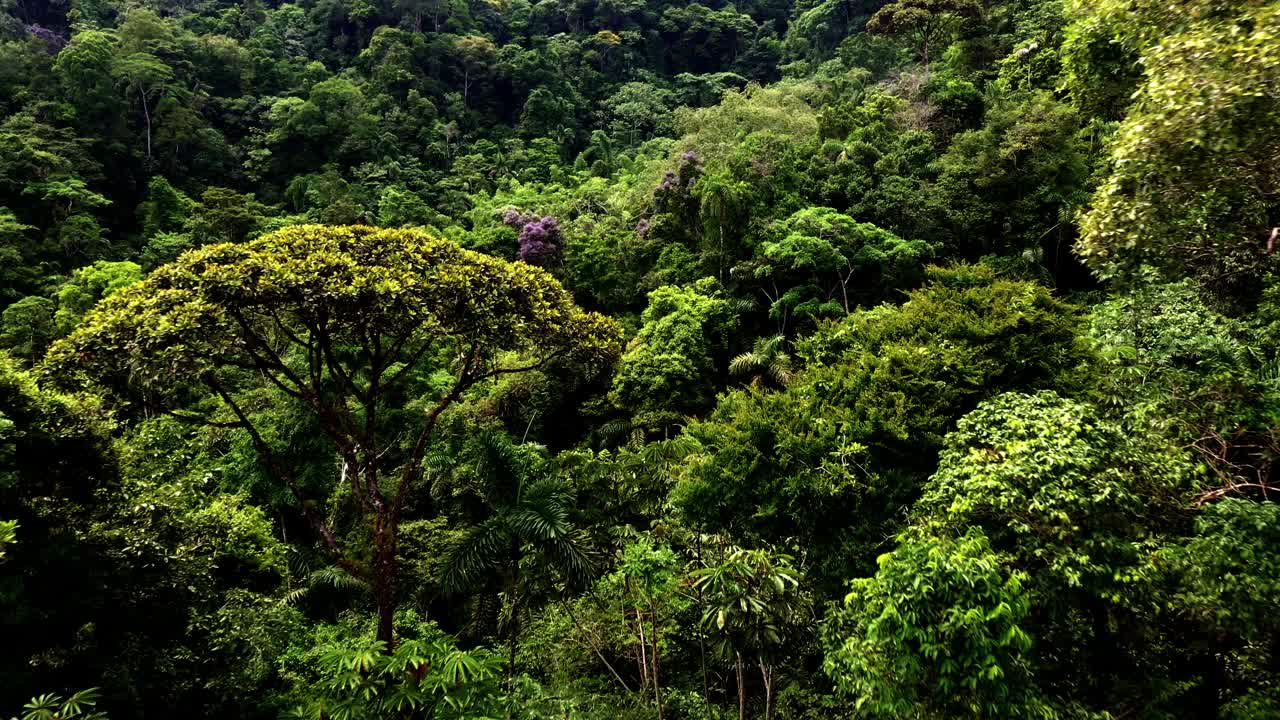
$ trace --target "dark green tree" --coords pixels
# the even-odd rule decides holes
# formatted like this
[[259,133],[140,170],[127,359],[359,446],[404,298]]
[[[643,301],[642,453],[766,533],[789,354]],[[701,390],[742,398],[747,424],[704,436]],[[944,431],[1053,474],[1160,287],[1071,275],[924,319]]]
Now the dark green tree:
[[515,445],[505,436],[486,434],[477,443],[475,461],[469,463],[462,482],[484,504],[487,514],[458,541],[445,561],[444,587],[454,593],[467,593],[496,583],[503,595],[507,630],[508,654],[507,675],[509,686],[514,681],[523,614],[526,610],[529,577],[557,573],[568,588],[584,586],[596,564],[590,536],[572,520],[573,498],[570,488],[561,477],[548,473],[544,461],[529,448]]

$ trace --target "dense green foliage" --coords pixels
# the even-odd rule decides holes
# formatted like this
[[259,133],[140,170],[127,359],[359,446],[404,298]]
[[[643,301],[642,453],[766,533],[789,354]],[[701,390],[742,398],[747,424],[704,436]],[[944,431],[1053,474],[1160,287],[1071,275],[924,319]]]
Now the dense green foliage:
[[747,720],[883,719],[1258,720],[1280,716],[1280,268],[1280,7],[1273,0],[677,0],[0,0],[0,717],[79,718]]

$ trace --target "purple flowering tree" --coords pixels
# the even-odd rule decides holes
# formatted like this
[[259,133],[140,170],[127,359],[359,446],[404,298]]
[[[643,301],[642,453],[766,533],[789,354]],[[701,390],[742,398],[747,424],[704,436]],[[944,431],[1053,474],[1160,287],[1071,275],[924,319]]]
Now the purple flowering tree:
[[519,241],[518,258],[531,264],[540,265],[547,263],[558,253],[563,243],[563,237],[556,218],[549,216],[540,217],[523,213],[515,208],[509,208],[502,212],[503,223],[519,231]]
[[673,195],[678,195],[685,191],[690,191],[702,172],[702,160],[695,150],[689,150],[682,153],[676,169],[667,171],[659,185],[655,188],[654,195],[659,207],[674,200]]
[[[696,227],[699,201],[693,193],[693,188],[703,174],[702,160],[697,151],[689,150],[680,154],[675,169],[666,171],[660,183],[654,188],[652,212],[651,216],[642,219],[635,227],[635,234],[641,238],[647,238],[656,226],[691,228]],[[670,222],[662,220],[662,216],[669,216]]]
[[518,258],[532,264],[543,264],[559,251],[561,243],[561,235],[557,220],[550,216],[546,216],[526,224],[520,232]]
[[46,52],[52,55],[56,55],[61,49],[67,45],[67,40],[57,33],[49,29],[39,25],[32,24],[25,27],[26,31],[31,35],[43,42],[46,46]]

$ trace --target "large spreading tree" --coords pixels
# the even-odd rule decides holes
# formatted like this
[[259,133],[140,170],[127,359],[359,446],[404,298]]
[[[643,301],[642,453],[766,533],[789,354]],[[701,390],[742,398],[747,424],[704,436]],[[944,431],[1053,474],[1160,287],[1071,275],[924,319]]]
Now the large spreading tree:
[[[266,474],[289,489],[313,531],[342,569],[371,584],[379,613],[379,639],[393,645],[398,527],[410,493],[421,474],[442,414],[471,388],[495,377],[556,365],[582,368],[611,362],[620,352],[619,329],[609,318],[581,310],[556,280],[540,269],[475,253],[421,231],[308,225],[288,228],[248,243],[213,245],[191,252],[103,302],[72,335],[52,348],[47,362],[52,370],[76,371],[148,406],[192,421],[237,428],[248,433]],[[337,531],[321,497],[312,497],[252,404],[263,383],[297,402],[311,414],[336,456],[340,488],[344,486],[371,536],[352,541]],[[404,386],[427,369],[434,379],[417,399]]]

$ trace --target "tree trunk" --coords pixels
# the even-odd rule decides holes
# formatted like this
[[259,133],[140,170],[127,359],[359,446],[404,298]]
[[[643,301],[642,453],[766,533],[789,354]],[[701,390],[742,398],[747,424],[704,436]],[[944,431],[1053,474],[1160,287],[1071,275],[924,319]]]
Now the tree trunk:
[[735,668],[737,684],[738,703],[739,713],[739,720],[745,720],[745,702],[744,669],[743,659],[741,653],[735,652]]
[[[704,701],[710,703],[705,644],[705,629],[703,625],[698,624],[700,662],[704,693]],[[702,558],[702,533],[698,531],[696,550],[698,567],[705,567]],[[703,605],[702,585],[696,585],[697,593],[697,604],[700,609]]]
[[763,658],[759,658],[759,665],[765,689],[766,697],[766,720],[773,720],[775,709],[775,702],[773,694],[773,670],[764,662]]
[[396,531],[389,518],[380,515],[375,521],[374,543],[375,551],[373,574],[374,592],[378,613],[378,639],[386,644],[386,651],[389,655],[394,649],[394,616],[396,608],[395,591],[396,567]]
[[149,162],[152,156],[151,127],[151,120],[145,91],[140,84],[139,91],[142,107],[144,114],[146,142],[146,156]]
[[639,608],[636,609],[636,621],[639,639],[640,657],[640,662],[642,671],[641,684],[642,688],[647,687],[648,683],[650,666],[647,651],[648,645],[641,612]]
[[658,642],[659,638],[658,619],[656,605],[650,597],[650,605],[652,621],[652,635],[651,639],[652,647],[652,652],[651,656],[653,668],[654,690],[655,699],[657,707],[658,720],[663,720],[663,705],[660,682],[659,669],[659,655]]
[[927,84],[930,72],[929,50],[930,35],[933,30],[933,26],[932,22],[926,22],[922,32],[924,71],[924,78]]
[[591,647],[593,651],[614,677],[625,691],[629,693],[631,689],[620,674],[606,658],[601,651],[593,635],[586,630],[579,622],[570,604],[562,599],[561,603],[569,616],[575,627]]
[[507,672],[507,689],[508,695],[514,691],[514,678],[518,645],[518,637],[520,629],[519,614],[519,598],[521,579],[519,553],[518,547],[514,548],[513,577],[511,596],[511,627],[509,637],[509,654]]
[[852,278],[854,270],[851,267],[848,274],[840,277],[840,284],[844,311],[846,315],[850,314],[850,306],[847,287]]

